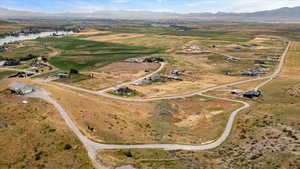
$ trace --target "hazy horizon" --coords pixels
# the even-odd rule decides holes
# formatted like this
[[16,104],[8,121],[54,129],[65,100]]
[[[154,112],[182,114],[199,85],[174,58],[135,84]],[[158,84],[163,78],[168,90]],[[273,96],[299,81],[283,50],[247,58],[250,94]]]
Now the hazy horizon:
[[214,13],[219,12],[253,12],[265,10],[270,10],[285,7],[293,7],[300,6],[300,1],[292,0],[267,0],[263,1],[259,0],[242,0],[244,1],[236,0],[147,0],[106,0],[108,1],[100,0],[46,0],[42,1],[28,0],[0,0],[0,7],[9,9],[18,10],[23,10],[35,12],[54,13],[66,13],[70,12],[85,13],[89,13],[97,11],[117,10],[136,11],[170,12],[179,13],[210,12]]

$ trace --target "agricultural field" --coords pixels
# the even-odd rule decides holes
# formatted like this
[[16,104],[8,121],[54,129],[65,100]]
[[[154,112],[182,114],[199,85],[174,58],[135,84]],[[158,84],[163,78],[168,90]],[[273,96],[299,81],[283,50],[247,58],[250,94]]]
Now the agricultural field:
[[59,68],[63,70],[77,69],[80,70],[95,70],[96,68],[100,68],[104,66],[112,63],[117,62],[130,58],[139,56],[152,55],[160,51],[156,49],[151,49],[144,47],[135,46],[131,46],[106,42],[99,42],[83,40],[78,39],[74,37],[68,37],[55,38],[51,38],[41,39],[40,43],[53,46],[55,48],[61,51],[60,55],[52,57],[50,60],[50,63]]

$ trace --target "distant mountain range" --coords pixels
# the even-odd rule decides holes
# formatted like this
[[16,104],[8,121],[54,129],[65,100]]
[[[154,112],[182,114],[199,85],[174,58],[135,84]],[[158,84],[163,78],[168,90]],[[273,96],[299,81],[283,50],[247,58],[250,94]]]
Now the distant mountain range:
[[58,13],[54,14],[25,11],[9,10],[10,9],[0,8],[0,19],[9,20],[32,20],[36,19],[61,20],[85,20],[92,19],[90,20],[103,19],[109,19],[116,20],[114,19],[135,20],[140,20],[163,21],[191,21],[195,22],[199,21],[209,21],[238,22],[253,22],[274,23],[278,22],[283,23],[300,23],[300,5],[299,7],[287,8],[288,7],[272,10],[264,11],[249,13],[225,13],[221,12],[217,13],[195,13],[185,14],[166,12],[137,11],[101,11],[90,13]]

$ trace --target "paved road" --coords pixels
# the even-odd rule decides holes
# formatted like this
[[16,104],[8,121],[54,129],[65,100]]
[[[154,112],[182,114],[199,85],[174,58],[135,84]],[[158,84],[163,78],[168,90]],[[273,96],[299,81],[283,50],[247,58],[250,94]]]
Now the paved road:
[[[262,77],[254,79],[245,80],[237,82],[226,84],[218,86],[203,90],[199,92],[194,93],[187,95],[161,98],[145,99],[129,99],[118,97],[108,96],[102,92],[108,90],[108,89],[98,92],[88,90],[72,86],[59,84],[60,85],[77,90],[89,93],[94,94],[105,96],[110,98],[128,101],[147,101],[167,99],[173,99],[189,97],[195,95],[199,95],[210,98],[223,100],[233,102],[239,103],[243,104],[243,106],[232,112],[229,118],[223,133],[217,140],[211,143],[203,145],[191,145],[169,144],[155,144],[133,145],[122,145],[102,144],[94,142],[89,139],[82,134],[79,130],[76,125],[71,119],[66,111],[62,108],[63,107],[59,104],[44,91],[42,90],[38,90],[30,95],[30,97],[35,97],[43,99],[53,104],[60,113],[67,123],[71,129],[85,146],[91,159],[98,164],[98,168],[106,168],[100,165],[98,160],[96,156],[97,150],[110,149],[122,149],[139,148],[143,149],[147,148],[151,149],[158,148],[168,150],[195,150],[193,151],[201,150],[205,150],[212,149],[217,147],[225,141],[229,135],[232,129],[236,115],[241,111],[251,106],[247,102],[225,98],[216,97],[203,94],[204,93],[213,90],[245,83],[258,80],[267,79],[267,81],[257,86],[256,89],[257,89],[268,83],[278,75],[282,69],[288,51],[291,44],[290,41],[281,58],[280,63],[277,68],[273,74],[267,77]],[[127,85],[126,83],[121,85]]]

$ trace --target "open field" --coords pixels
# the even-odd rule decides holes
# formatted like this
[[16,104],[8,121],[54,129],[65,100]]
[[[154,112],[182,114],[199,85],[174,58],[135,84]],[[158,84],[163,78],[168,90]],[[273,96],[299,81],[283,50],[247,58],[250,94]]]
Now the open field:
[[73,85],[93,90],[99,90],[120,84],[125,82],[134,80],[144,76],[147,74],[152,72],[159,68],[159,64],[155,63],[136,63],[122,62],[118,62],[116,63],[110,64],[94,71],[85,73],[83,74],[89,75],[93,74],[93,78],[90,78],[86,80],[81,80],[77,82],[71,84]]
[[[0,169],[19,168],[67,168],[71,169],[75,168],[92,169],[93,167],[89,159],[85,150],[80,142],[70,130],[62,118],[54,108],[53,106],[43,101],[36,99],[29,99],[8,94],[3,90],[7,88],[8,83],[1,81],[0,86],[0,153]],[[29,104],[22,104],[22,100],[27,100]]]
[[[222,126],[226,123],[229,112],[239,106],[233,103],[207,99],[200,97],[196,97],[189,99],[160,102],[152,102],[148,103],[116,101],[88,94],[75,92],[70,90],[43,84],[46,89],[51,92],[53,97],[69,112],[71,116],[76,122],[83,133],[93,140],[105,143],[172,143],[176,142],[185,144],[190,143],[200,143],[212,140],[217,138],[223,130]],[[211,130],[208,134],[207,130]]]
[[140,169],[149,168],[219,168],[253,168],[266,169],[283,168],[296,169],[300,165],[299,154],[300,151],[299,146],[300,131],[299,126],[299,106],[300,101],[298,96],[299,92],[299,80],[298,75],[300,71],[298,62],[300,54],[300,42],[295,42],[292,46],[287,58],[287,62],[281,75],[263,88],[264,96],[261,98],[252,102],[253,107],[239,115],[234,129],[229,139],[219,148],[209,151],[196,152],[186,151],[167,151],[156,149],[146,150],[142,149],[120,150],[110,150],[100,151],[99,154],[103,160],[107,165],[115,167],[130,164]]
[[1,71],[0,69],[0,80],[8,77],[15,74],[17,72],[11,71]]
[[68,70],[72,68],[82,70],[82,69],[89,70],[102,67],[111,63],[121,61],[129,58],[154,54],[159,50],[146,48],[144,47],[130,46],[118,44],[106,42],[98,42],[82,40],[77,39],[73,37],[63,37],[61,38],[50,38],[42,39],[40,43],[45,43],[52,46],[57,49],[61,50],[61,55],[50,58],[50,63],[59,68],[63,70]]

